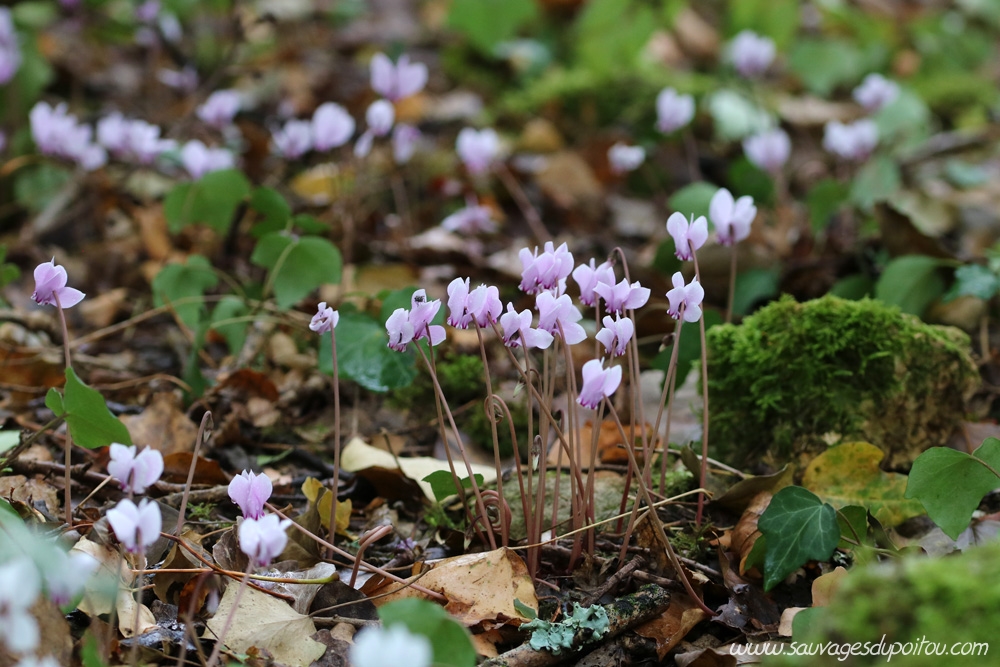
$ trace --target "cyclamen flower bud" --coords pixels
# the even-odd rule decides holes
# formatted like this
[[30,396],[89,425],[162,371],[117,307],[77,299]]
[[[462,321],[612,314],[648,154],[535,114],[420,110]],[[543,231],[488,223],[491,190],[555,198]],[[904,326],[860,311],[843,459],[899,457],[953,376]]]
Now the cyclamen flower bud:
[[272,493],[272,483],[265,473],[256,475],[245,470],[241,474],[234,477],[231,481],[228,488],[228,494],[232,501],[239,506],[245,518],[256,519],[264,516],[264,506]]
[[308,327],[314,332],[322,334],[333,330],[337,325],[339,321],[339,312],[328,306],[326,302],[319,302],[317,312],[313,317]]

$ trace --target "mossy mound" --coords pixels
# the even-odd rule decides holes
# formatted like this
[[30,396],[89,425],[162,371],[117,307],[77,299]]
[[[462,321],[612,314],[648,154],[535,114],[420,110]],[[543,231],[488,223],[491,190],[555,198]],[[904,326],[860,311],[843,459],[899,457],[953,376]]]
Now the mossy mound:
[[710,443],[721,457],[740,467],[762,461],[772,466],[796,459],[808,460],[834,443],[855,440],[871,442],[886,452],[883,467],[905,469],[927,447],[943,445],[962,419],[966,402],[979,383],[978,371],[970,356],[968,335],[956,328],[930,325],[875,300],[850,301],[830,296],[800,304],[786,296],[736,325],[715,326],[707,332],[711,427]]
[[[853,665],[904,665],[908,667],[936,667],[954,664],[997,664],[994,646],[987,646],[988,654],[981,653],[983,644],[995,636],[1000,608],[1000,587],[997,583],[997,564],[1000,560],[1000,543],[994,542],[952,557],[936,558],[909,556],[895,562],[870,565],[850,572],[828,607],[808,611],[810,618],[795,621],[795,643],[808,643],[817,648],[830,642],[843,646],[855,644],[854,654],[845,662],[842,655],[785,656],[764,661],[764,665],[773,667]],[[977,658],[972,644],[978,642],[981,646]],[[873,648],[880,643],[886,648],[865,649],[867,642]],[[953,648],[964,657],[953,657],[950,653]],[[895,652],[890,663],[886,660],[889,650]],[[866,650],[877,655],[859,655]]]

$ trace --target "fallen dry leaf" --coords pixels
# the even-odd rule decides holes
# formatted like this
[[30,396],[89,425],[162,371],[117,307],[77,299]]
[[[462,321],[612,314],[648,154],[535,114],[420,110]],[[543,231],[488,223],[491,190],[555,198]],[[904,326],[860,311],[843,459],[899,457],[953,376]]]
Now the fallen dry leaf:
[[641,636],[655,640],[658,658],[662,661],[666,655],[689,633],[692,628],[707,617],[706,613],[684,593],[677,593],[672,596],[668,609],[658,617],[634,629]]
[[189,452],[193,450],[199,427],[190,420],[181,408],[182,402],[181,398],[172,392],[161,392],[153,395],[147,407],[138,415],[124,415],[119,418],[125,425],[134,443],[143,446],[151,446],[165,455],[181,452]]

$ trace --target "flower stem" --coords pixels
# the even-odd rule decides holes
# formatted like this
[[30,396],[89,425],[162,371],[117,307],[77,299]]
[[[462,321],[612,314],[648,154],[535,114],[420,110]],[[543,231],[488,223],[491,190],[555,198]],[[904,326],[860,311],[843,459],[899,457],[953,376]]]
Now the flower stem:
[[332,380],[334,395],[334,450],[333,479],[331,485],[331,502],[329,539],[331,544],[335,544],[337,510],[339,486],[341,443],[341,424],[338,360],[337,354],[335,328],[331,328],[331,337],[332,367],[333,373]]
[[[67,424],[66,436],[64,446],[64,497],[65,519],[68,529],[73,529],[72,491],[71,486],[72,445],[73,445],[71,432]],[[65,365],[66,369],[72,369],[68,328],[65,314],[57,293],[53,293],[56,304],[62,331]]]
[[209,667],[213,667],[219,658],[223,645],[224,638],[231,626],[237,612],[239,603],[246,588],[253,570],[253,559],[251,558],[248,563],[244,576],[241,580],[237,592],[222,629],[216,639],[216,644],[206,664]]

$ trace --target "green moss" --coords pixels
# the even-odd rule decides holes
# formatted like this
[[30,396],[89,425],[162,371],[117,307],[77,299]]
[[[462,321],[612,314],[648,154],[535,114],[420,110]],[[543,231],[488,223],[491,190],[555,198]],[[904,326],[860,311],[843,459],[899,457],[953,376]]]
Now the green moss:
[[739,466],[764,461],[774,466],[799,456],[807,458],[837,442],[865,439],[886,451],[886,466],[907,467],[918,454],[931,446],[942,445],[963,417],[965,402],[980,380],[969,353],[969,338],[958,329],[930,325],[874,300],[849,301],[830,296],[800,304],[786,296],[737,325],[715,326],[707,332],[711,429],[711,443],[724,458]]
[[[955,556],[935,559],[919,556],[910,556],[895,562],[872,565],[850,571],[828,607],[810,610],[808,618],[796,619],[794,641],[799,642],[850,644],[881,641],[884,634],[887,648],[895,643],[936,642],[940,650],[948,650],[956,643],[987,642],[994,636],[1000,612],[1000,585],[996,584],[997,563],[1000,559],[1000,543],[992,542]],[[996,657],[960,658],[936,654],[928,656],[926,644],[919,652],[904,656],[897,651],[890,664],[898,663],[910,667],[936,667],[949,664],[995,664]],[[785,666],[806,665],[822,667],[844,664],[859,665],[886,665],[886,655],[866,656],[855,655],[845,662],[838,660],[838,656],[803,656],[766,660],[763,664]]]

